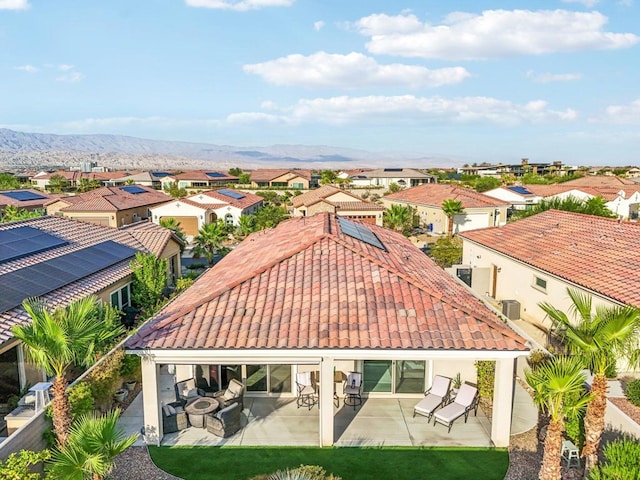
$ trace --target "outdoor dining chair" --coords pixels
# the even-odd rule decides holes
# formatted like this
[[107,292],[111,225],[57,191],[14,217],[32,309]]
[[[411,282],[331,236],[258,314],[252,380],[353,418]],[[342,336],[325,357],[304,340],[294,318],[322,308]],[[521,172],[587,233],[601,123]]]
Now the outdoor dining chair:
[[425,397],[418,403],[414,406],[413,417],[417,414],[422,415],[427,417],[427,422],[429,422],[436,409],[443,405],[448,401],[451,384],[451,379],[447,377],[436,375],[433,380],[431,388],[425,392]]
[[349,372],[345,381],[344,386],[344,395],[345,393],[344,404],[346,405],[355,407],[362,404],[362,374],[359,372]]
[[297,407],[306,406],[309,410],[318,403],[319,398],[318,397],[315,386],[312,379],[312,372],[300,372],[296,374],[297,398]]

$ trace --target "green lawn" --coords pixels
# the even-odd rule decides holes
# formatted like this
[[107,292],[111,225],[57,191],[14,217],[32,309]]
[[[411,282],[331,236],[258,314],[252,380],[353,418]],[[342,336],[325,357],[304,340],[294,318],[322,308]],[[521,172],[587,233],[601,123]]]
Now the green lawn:
[[408,480],[429,479],[446,480],[463,479],[486,480],[502,480],[508,468],[508,454],[507,449],[469,448],[331,448],[291,447],[197,447],[149,447],[151,456],[158,467],[185,480],[246,480],[255,475],[272,473],[280,469],[292,468],[302,465],[320,465],[329,473],[339,476],[344,480],[367,480],[371,479]]

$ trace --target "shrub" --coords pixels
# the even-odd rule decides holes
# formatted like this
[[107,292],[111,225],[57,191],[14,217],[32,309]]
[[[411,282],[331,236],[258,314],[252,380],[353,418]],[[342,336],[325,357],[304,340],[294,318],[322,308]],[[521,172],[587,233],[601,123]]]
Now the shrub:
[[192,270],[205,269],[209,266],[205,263],[193,263],[191,264],[186,266],[187,269]]
[[188,288],[194,283],[194,279],[190,278],[182,277],[177,279],[176,284],[176,288],[174,294],[180,293]]
[[272,474],[264,475],[259,475],[251,478],[250,480],[341,480],[341,477],[334,476],[333,474],[327,474],[325,470],[322,467],[314,465],[302,465],[294,469],[280,470]]
[[534,370],[538,367],[547,362],[553,357],[543,350],[538,349],[530,352],[528,359],[527,357],[527,362],[530,368]]
[[137,355],[126,355],[126,353],[122,359],[119,371],[121,376],[125,378],[138,378],[140,373],[141,365],[141,358]]
[[47,450],[36,452],[28,450],[22,450],[18,452],[10,454],[4,462],[0,461],[0,478],[4,480],[37,480],[43,477],[38,473],[33,473],[31,467],[49,459],[51,453]]
[[614,441],[606,445],[604,449],[604,455],[605,461],[590,472],[589,480],[637,480],[640,476],[640,443],[633,439],[627,438]]
[[[585,439],[584,419],[585,411],[583,408],[576,416],[568,417],[565,422],[565,431],[570,440],[580,449],[583,447]],[[564,401],[567,406],[574,405],[584,396],[584,392],[571,395],[565,395]]]
[[95,409],[95,404],[91,387],[88,382],[82,381],[68,388],[68,397],[72,418],[75,419],[82,415]]
[[628,383],[625,394],[627,398],[632,404],[640,407],[640,379],[636,379]]
[[475,363],[477,374],[478,392],[481,398],[484,398],[490,402],[494,401],[493,400],[495,373],[495,361],[476,361]]
[[94,368],[92,372],[85,379],[90,385],[94,400],[97,407],[104,411],[110,407],[113,394],[117,387],[117,384],[120,379],[120,368],[124,355],[124,350],[120,349],[115,351],[109,356],[104,358],[102,362]]

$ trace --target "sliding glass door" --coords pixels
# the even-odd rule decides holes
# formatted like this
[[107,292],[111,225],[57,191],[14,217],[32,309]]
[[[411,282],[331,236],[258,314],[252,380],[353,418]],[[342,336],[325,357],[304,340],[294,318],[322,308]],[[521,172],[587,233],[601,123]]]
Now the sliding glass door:
[[401,361],[381,360],[365,360],[363,363],[363,391],[373,393],[420,393],[424,392],[425,379],[425,362],[406,360]]

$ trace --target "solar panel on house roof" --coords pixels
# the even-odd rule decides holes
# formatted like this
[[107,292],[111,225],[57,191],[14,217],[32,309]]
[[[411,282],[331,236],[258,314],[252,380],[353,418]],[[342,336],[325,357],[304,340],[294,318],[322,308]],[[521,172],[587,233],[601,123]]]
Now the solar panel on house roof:
[[221,190],[217,190],[217,192],[228,197],[235,199],[241,199],[245,197],[245,195],[241,194],[232,190],[224,189],[219,189]]
[[160,178],[163,178],[169,176],[169,173],[167,172],[151,172],[153,176]]
[[22,190],[17,190],[13,191],[3,192],[2,195],[6,196],[15,200],[22,201],[39,200],[43,199],[47,199],[47,197],[30,191]]
[[509,186],[508,189],[513,191],[519,194],[528,195],[532,195],[533,193],[524,187],[522,186]]
[[226,175],[222,173],[218,172],[205,172],[206,175],[210,177],[214,177],[218,178],[222,177],[226,177]]
[[0,263],[24,257],[65,245],[69,242],[51,234],[29,226],[23,226],[17,228],[9,229],[0,231]]
[[0,297],[0,312],[4,312],[20,305],[25,298],[43,295],[58,289],[87,276],[98,272],[119,262],[135,256],[136,250],[113,241],[107,241],[72,252],[62,256],[4,274],[0,277],[2,284],[7,286]]
[[401,168],[384,168],[384,171],[387,172],[401,172],[404,170]]
[[138,186],[134,185],[132,185],[128,186],[120,187],[120,189],[124,191],[133,194],[137,194],[146,193],[148,192],[144,189]]
[[340,217],[337,218],[337,219],[341,229],[344,234],[364,242],[379,249],[386,251],[386,249],[377,236],[366,227]]

